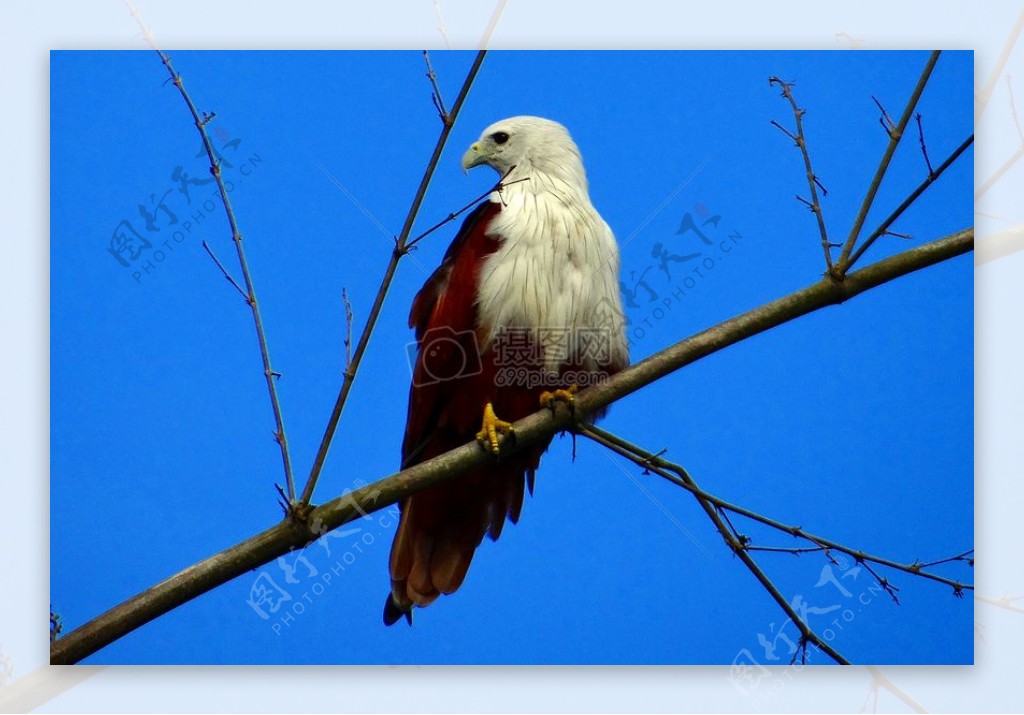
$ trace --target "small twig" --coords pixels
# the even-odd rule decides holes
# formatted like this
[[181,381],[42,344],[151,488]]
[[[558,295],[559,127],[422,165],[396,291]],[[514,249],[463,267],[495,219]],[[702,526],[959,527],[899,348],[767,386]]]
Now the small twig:
[[821,546],[807,547],[787,547],[765,546],[749,545],[745,548],[749,551],[771,552],[778,553],[788,553],[798,556],[804,553],[816,553],[826,551],[826,548]]
[[776,127],[784,133],[791,139],[799,146],[799,141],[798,137],[789,130],[783,126],[777,121],[773,119],[769,122]]
[[890,583],[886,578],[882,576],[867,562],[859,559],[858,563],[874,577],[876,581],[886,592],[892,599],[896,605],[901,605],[896,593],[900,589]]
[[263,370],[276,423],[275,439],[280,447],[290,500],[294,502],[295,494],[294,480],[281,407],[275,384],[275,375],[279,374],[272,369],[267,342],[254,286],[242,243],[242,237],[222,175],[220,164],[205,126],[214,115],[205,113],[201,116],[184,85],[181,75],[175,70],[168,55],[154,46],[155,50],[168,72],[172,82],[184,99],[202,139],[210,164],[210,171],[216,181],[226,213],[246,289],[242,291],[251,309],[257,334],[263,365]]
[[905,233],[901,233],[889,230],[885,230],[882,235],[887,235],[900,238],[906,240],[912,239],[912,235]]
[[888,232],[889,228],[920,196],[930,186],[973,144],[974,138],[973,134],[966,139],[961,144],[947,159],[912,192],[906,198],[859,247],[849,258],[843,267],[844,271],[853,265],[873,243],[878,238]]
[[353,354],[351,362],[344,372],[343,382],[327,425],[299,503],[302,508],[308,507],[343,410],[385,299],[401,258],[408,253],[407,241],[445,145],[486,54],[486,50],[479,50],[445,123],[442,128],[406,217],[401,233],[396,240],[396,244]]
[[423,55],[427,71],[427,76],[431,82],[432,92],[432,99],[435,107],[443,124],[448,125],[450,120],[449,114],[445,108],[440,89],[437,83],[436,74],[431,63],[428,51],[423,49]]
[[342,292],[342,296],[345,312],[346,329],[344,343],[346,354],[346,370],[351,365],[352,357],[351,349],[352,343],[352,335],[353,313],[351,304],[347,294],[347,290],[343,287]]
[[274,486],[280,497],[277,502],[281,508],[286,518],[290,512],[290,502],[289,498],[279,484],[275,483]]
[[879,122],[886,132],[889,137],[893,139],[895,128],[895,124],[880,101],[874,96],[874,95],[870,95],[872,99],[881,112],[881,116],[879,118]]
[[809,154],[805,135],[803,129],[802,118],[806,111],[798,106],[792,92],[792,84],[773,76],[769,78],[769,85],[777,85],[781,88],[782,96],[788,100],[793,111],[797,130],[795,135],[773,120],[772,124],[777,127],[793,140],[801,152],[803,158],[811,197],[811,201],[806,201],[798,195],[797,199],[806,204],[815,215],[821,238],[821,243],[828,271],[831,272],[833,265],[831,253],[831,245],[828,238],[817,189],[821,187],[823,196],[828,194],[814,172]]
[[798,194],[796,194],[795,197],[798,201],[806,205],[810,211],[814,212],[818,211],[816,205],[810,201],[809,201]]
[[918,101],[930,77],[941,52],[933,50],[909,99],[899,122],[890,135],[890,140],[860,207],[859,211],[841,252],[836,268],[832,273],[832,277],[838,280],[842,279],[852,264],[850,257],[884,177],[887,171],[893,155],[904,133],[906,126],[914,112]]
[[919,132],[919,141],[928,170],[929,176],[934,176],[934,171],[930,161],[924,136],[922,124],[922,115],[918,112],[915,117]]
[[741,544],[743,548],[749,550],[749,545],[751,541],[750,537],[742,534],[739,531],[733,523],[728,515],[728,511],[718,507],[718,512],[731,531],[737,542]]
[[409,241],[405,245],[406,250],[410,250],[414,247],[422,240],[437,230],[472,208],[495,192],[501,193],[502,189],[508,186],[525,181],[530,179],[526,177],[505,183],[505,179],[515,168],[514,164],[499,181],[489,189],[475,198],[457,211],[449,213],[446,217]]
[[947,563],[956,562],[960,561],[965,562],[972,567],[974,566],[974,557],[973,559],[974,550],[971,549],[954,556],[929,562],[925,562],[915,561],[910,567],[917,570]]
[[246,293],[229,273],[222,264],[204,239],[202,242],[202,246],[213,261],[220,270],[222,274],[228,281],[239,293],[245,302],[248,303],[249,299],[248,295]]

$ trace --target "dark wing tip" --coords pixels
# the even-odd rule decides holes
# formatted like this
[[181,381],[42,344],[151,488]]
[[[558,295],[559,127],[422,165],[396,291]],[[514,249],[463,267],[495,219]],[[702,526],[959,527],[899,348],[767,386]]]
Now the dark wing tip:
[[391,594],[389,594],[386,599],[383,614],[383,621],[386,626],[392,626],[404,617],[410,626],[412,625],[412,614],[411,610],[406,611],[400,608],[395,602]]

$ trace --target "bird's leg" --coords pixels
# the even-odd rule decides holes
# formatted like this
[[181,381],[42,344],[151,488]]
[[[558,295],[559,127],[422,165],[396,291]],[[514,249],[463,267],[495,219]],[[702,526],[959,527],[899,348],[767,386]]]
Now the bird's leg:
[[574,384],[565,389],[556,389],[552,391],[543,391],[540,395],[540,403],[541,407],[548,407],[553,410],[556,401],[561,401],[566,403],[572,410],[574,406],[574,395],[579,389],[578,385]]
[[476,435],[476,439],[481,442],[484,447],[497,456],[500,452],[498,434],[509,435],[513,434],[513,425],[498,418],[495,413],[492,404],[489,402],[485,405],[481,430]]

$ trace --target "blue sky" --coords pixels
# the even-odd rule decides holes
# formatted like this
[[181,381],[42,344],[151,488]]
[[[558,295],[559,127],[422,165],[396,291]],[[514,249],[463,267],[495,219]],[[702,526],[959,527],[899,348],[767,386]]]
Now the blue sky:
[[[205,239],[237,276],[224,213],[204,206],[215,187],[191,183],[187,200],[178,180],[208,178],[197,133],[154,53],[147,52],[54,52],[51,62],[51,598],[69,630],[126,598],[278,520],[274,483],[283,479],[249,310],[200,248]],[[495,179],[483,168],[463,177],[458,157],[486,125],[507,115],[536,113],[565,123],[582,149],[594,200],[622,245],[623,278],[636,295],[630,314],[633,359],[816,280],[824,263],[812,215],[792,196],[807,193],[800,156],[770,119],[792,127],[790,108],[766,82],[770,74],[794,81],[816,170],[828,191],[823,212],[834,237],[844,238],[886,142],[871,94],[897,117],[928,55],[922,52],[795,53],[496,52],[489,54],[444,155],[417,225],[424,228],[486,189]],[[731,663],[746,648],[759,663],[770,664],[757,636],[796,635],[782,613],[728,550],[690,496],[581,441],[574,464],[566,437],[549,449],[520,524],[482,547],[460,592],[419,613],[413,630],[380,625],[394,517],[385,512],[356,525],[360,530],[309,548],[290,585],[272,563],[149,624],[87,660],[91,663]],[[973,278],[971,257],[958,258],[720,352],[615,405],[603,426],[685,465],[703,487],[725,498],[853,546],[908,562],[949,556],[973,546]],[[439,128],[419,52],[171,52],[199,108],[218,113],[213,124],[260,298],[297,473],[308,471],[343,370],[344,287],[361,326]],[[758,559],[786,595],[812,605],[810,623],[847,657],[858,663],[970,663],[973,656],[973,605],[942,586],[895,574],[902,606],[873,593],[866,572],[819,588],[823,559],[765,554]],[[407,306],[455,233],[452,224],[424,241],[401,265],[341,424],[315,502],[391,473],[397,466],[407,400]],[[919,106],[934,165],[971,133],[972,56],[945,52]],[[870,260],[972,224],[972,150],[894,227],[912,239],[884,238],[867,255]],[[915,131],[900,149],[867,226],[874,227],[926,174]],[[472,60],[472,53],[435,53],[432,57],[450,105]],[[264,620],[246,600],[261,577],[292,597]],[[152,245],[126,267],[107,249],[114,231],[133,230]],[[677,230],[686,214],[720,217],[712,248]],[[695,274],[696,260],[660,266],[652,254],[658,243],[677,256],[699,252],[715,266]],[[946,571],[970,582],[967,567]]]

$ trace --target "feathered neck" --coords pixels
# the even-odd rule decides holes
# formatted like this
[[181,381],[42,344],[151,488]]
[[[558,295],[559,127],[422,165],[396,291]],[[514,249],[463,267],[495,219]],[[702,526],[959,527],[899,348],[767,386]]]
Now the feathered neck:
[[[548,154],[540,158],[534,157],[527,157],[518,162],[503,182],[501,197],[507,201],[510,196],[535,196],[543,194],[551,194],[570,204],[580,203],[590,205],[587,177],[577,149],[573,145],[555,153]],[[496,192],[492,197],[492,201],[501,201]]]

